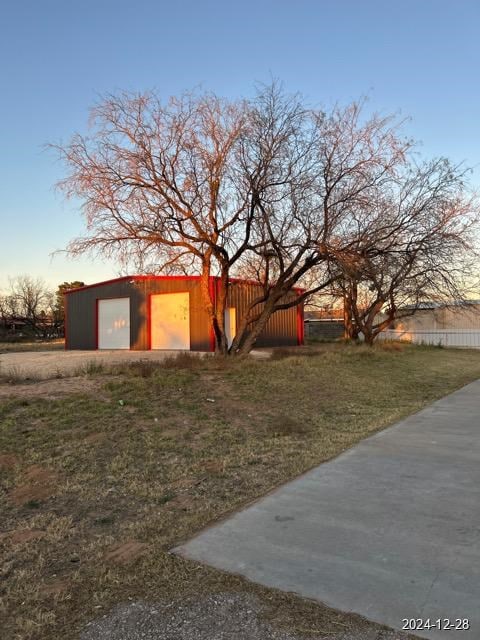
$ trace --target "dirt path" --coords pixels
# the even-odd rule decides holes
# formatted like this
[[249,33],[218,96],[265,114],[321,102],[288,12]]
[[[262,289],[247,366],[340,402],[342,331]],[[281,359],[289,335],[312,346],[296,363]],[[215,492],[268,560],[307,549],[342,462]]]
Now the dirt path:
[[24,398],[41,398],[51,400],[74,394],[90,393],[95,391],[102,385],[100,380],[83,377],[73,377],[67,378],[42,380],[34,383],[20,384],[6,384],[0,385],[0,399],[9,397]]

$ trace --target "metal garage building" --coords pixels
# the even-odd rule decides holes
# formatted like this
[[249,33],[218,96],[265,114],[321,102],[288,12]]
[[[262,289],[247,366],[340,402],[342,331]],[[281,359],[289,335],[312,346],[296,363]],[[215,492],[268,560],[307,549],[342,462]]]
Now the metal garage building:
[[[65,295],[65,348],[86,350],[107,349],[124,349],[139,350],[162,349],[202,351],[213,351],[215,347],[214,334],[202,302],[199,276],[126,276],[115,279],[70,290]],[[257,347],[303,345],[303,304],[291,308],[275,312],[256,342]],[[240,280],[230,282],[225,321],[227,336],[230,342],[235,335],[237,319],[241,317],[249,301],[258,295],[260,288],[257,284]],[[212,277],[210,281],[211,290],[216,291],[216,278]],[[297,296],[299,292],[293,289],[290,295]]]

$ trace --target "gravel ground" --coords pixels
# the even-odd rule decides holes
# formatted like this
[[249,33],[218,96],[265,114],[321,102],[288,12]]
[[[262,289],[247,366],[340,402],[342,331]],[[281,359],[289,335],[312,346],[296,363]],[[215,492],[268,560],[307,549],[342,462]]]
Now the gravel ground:
[[168,357],[176,356],[180,351],[159,351],[99,350],[84,351],[78,350],[66,351],[43,351],[21,352],[0,354],[0,373],[6,375],[14,373],[17,377],[28,377],[45,379],[73,375],[88,366],[98,364],[107,365],[119,364],[138,361],[161,361]]
[[406,640],[412,637],[399,632],[382,630],[374,627],[360,632],[337,633],[327,630],[323,633],[313,635],[300,632],[289,632],[275,627],[261,617],[262,606],[257,598],[249,594],[227,594],[208,595],[203,598],[187,599],[179,603],[166,603],[150,604],[143,602],[132,602],[118,606],[109,613],[89,623],[80,636],[81,640],[307,640],[313,638],[324,640]]
[[[0,353],[0,374],[14,376],[20,378],[48,379],[74,375],[86,367],[97,364],[109,365],[140,361],[161,361],[168,357],[176,357],[181,351],[156,350],[146,351],[116,350],[97,350],[83,351],[79,350],[61,351],[40,351]],[[266,350],[253,350],[250,355],[255,358],[265,359],[270,357],[271,352]],[[203,352],[186,352],[197,356],[210,355]]]

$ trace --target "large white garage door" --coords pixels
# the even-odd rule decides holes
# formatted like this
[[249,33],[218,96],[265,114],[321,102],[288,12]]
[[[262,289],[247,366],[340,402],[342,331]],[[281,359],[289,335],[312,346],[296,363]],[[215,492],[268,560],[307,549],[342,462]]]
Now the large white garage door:
[[157,349],[186,350],[190,350],[190,327],[189,292],[182,292],[180,293],[157,294],[151,296],[151,349]]
[[130,302],[129,298],[119,298],[115,299],[98,300],[98,349],[130,349]]

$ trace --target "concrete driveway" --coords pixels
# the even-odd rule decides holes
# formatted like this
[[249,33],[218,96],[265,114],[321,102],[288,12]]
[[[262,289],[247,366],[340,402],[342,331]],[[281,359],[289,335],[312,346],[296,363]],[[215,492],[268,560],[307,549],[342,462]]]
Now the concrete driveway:
[[245,576],[253,581],[315,599],[340,610],[356,612],[372,620],[401,630],[404,620],[420,619],[444,627],[456,626],[458,619],[469,619],[470,630],[418,629],[412,633],[425,638],[480,639],[480,380],[441,400],[424,410],[373,436],[331,461],[322,465],[275,491],[251,506],[207,530],[174,551],[188,558]]
[[53,350],[49,351],[16,352],[0,354],[0,373],[13,374],[20,377],[42,378],[46,379],[61,375],[71,375],[94,363],[113,364],[143,360],[156,361],[163,361],[167,356],[177,355],[180,351],[140,351],[118,350],[83,351],[79,350],[65,351]]

